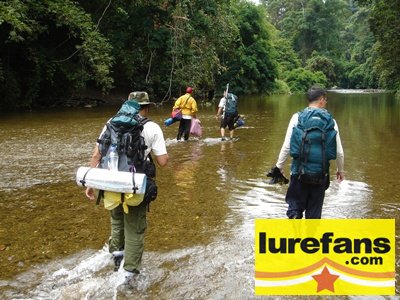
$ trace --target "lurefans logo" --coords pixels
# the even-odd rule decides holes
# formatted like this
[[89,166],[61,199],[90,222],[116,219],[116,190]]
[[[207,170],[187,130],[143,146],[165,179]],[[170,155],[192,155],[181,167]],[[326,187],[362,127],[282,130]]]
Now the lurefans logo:
[[395,291],[395,248],[395,225],[394,220],[374,220],[256,220],[255,289],[257,295],[393,295]]

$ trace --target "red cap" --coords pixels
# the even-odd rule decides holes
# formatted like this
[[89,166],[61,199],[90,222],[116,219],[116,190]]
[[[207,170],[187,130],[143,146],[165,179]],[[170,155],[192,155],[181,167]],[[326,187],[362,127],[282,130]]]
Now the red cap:
[[186,92],[187,93],[192,93],[193,90],[192,87],[187,87]]

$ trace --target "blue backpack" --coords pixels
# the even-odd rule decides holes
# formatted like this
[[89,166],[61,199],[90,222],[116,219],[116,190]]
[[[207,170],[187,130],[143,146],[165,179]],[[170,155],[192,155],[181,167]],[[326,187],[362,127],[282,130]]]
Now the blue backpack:
[[334,128],[335,124],[331,114],[326,109],[312,108],[307,108],[299,113],[297,126],[294,126],[290,142],[290,154],[293,159],[291,167],[291,173],[298,176],[301,182],[312,184],[324,184],[328,178],[329,174],[329,161],[336,158],[336,136],[337,132]]
[[238,97],[235,95],[231,93],[228,93],[226,98],[225,111],[224,109],[225,115],[226,116],[235,116],[238,114],[237,107]]

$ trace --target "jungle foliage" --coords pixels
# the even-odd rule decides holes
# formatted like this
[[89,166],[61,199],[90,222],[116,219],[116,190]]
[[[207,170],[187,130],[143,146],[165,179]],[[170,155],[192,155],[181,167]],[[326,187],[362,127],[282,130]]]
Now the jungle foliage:
[[210,99],[221,94],[227,82],[237,94],[285,92],[302,92],[311,84],[318,83],[326,87],[359,88],[381,88],[400,89],[399,36],[397,30],[400,26],[400,1],[292,0],[261,0],[260,6],[246,0],[221,0],[217,1],[197,0],[139,0],[135,1],[117,0],[42,0],[38,1],[0,0],[0,109],[28,109],[52,105],[60,99],[66,99],[90,89],[107,93],[121,91],[125,94],[132,90],[147,90],[156,101],[166,101],[181,94],[187,85],[194,86],[198,99]]
[[[400,55],[399,51],[400,37],[398,30],[400,23],[400,0],[381,1],[377,0],[282,0],[260,0],[268,13],[270,22],[279,30],[279,37],[288,41],[301,61],[301,67],[312,72],[322,72],[326,77],[326,87],[355,88],[378,88],[400,90]],[[293,80],[293,76],[297,76],[300,80],[296,82],[296,87],[304,91],[307,87],[302,85],[304,74],[304,70],[295,75],[293,65],[289,65],[278,74],[279,79],[286,81]]]

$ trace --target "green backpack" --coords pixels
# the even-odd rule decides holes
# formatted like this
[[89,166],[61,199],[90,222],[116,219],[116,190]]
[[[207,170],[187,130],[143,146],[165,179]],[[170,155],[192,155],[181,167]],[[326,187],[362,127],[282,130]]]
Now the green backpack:
[[326,182],[326,179],[329,174],[329,161],[336,158],[336,136],[337,132],[334,128],[335,124],[331,115],[326,109],[312,108],[308,107],[299,113],[297,126],[293,128],[290,144],[290,154],[293,159],[291,167],[291,173],[298,176],[299,180],[305,183],[314,184],[322,184]]
[[231,93],[228,93],[226,98],[225,111],[225,116],[235,116],[238,114],[237,107],[238,101],[238,97],[235,95]]

